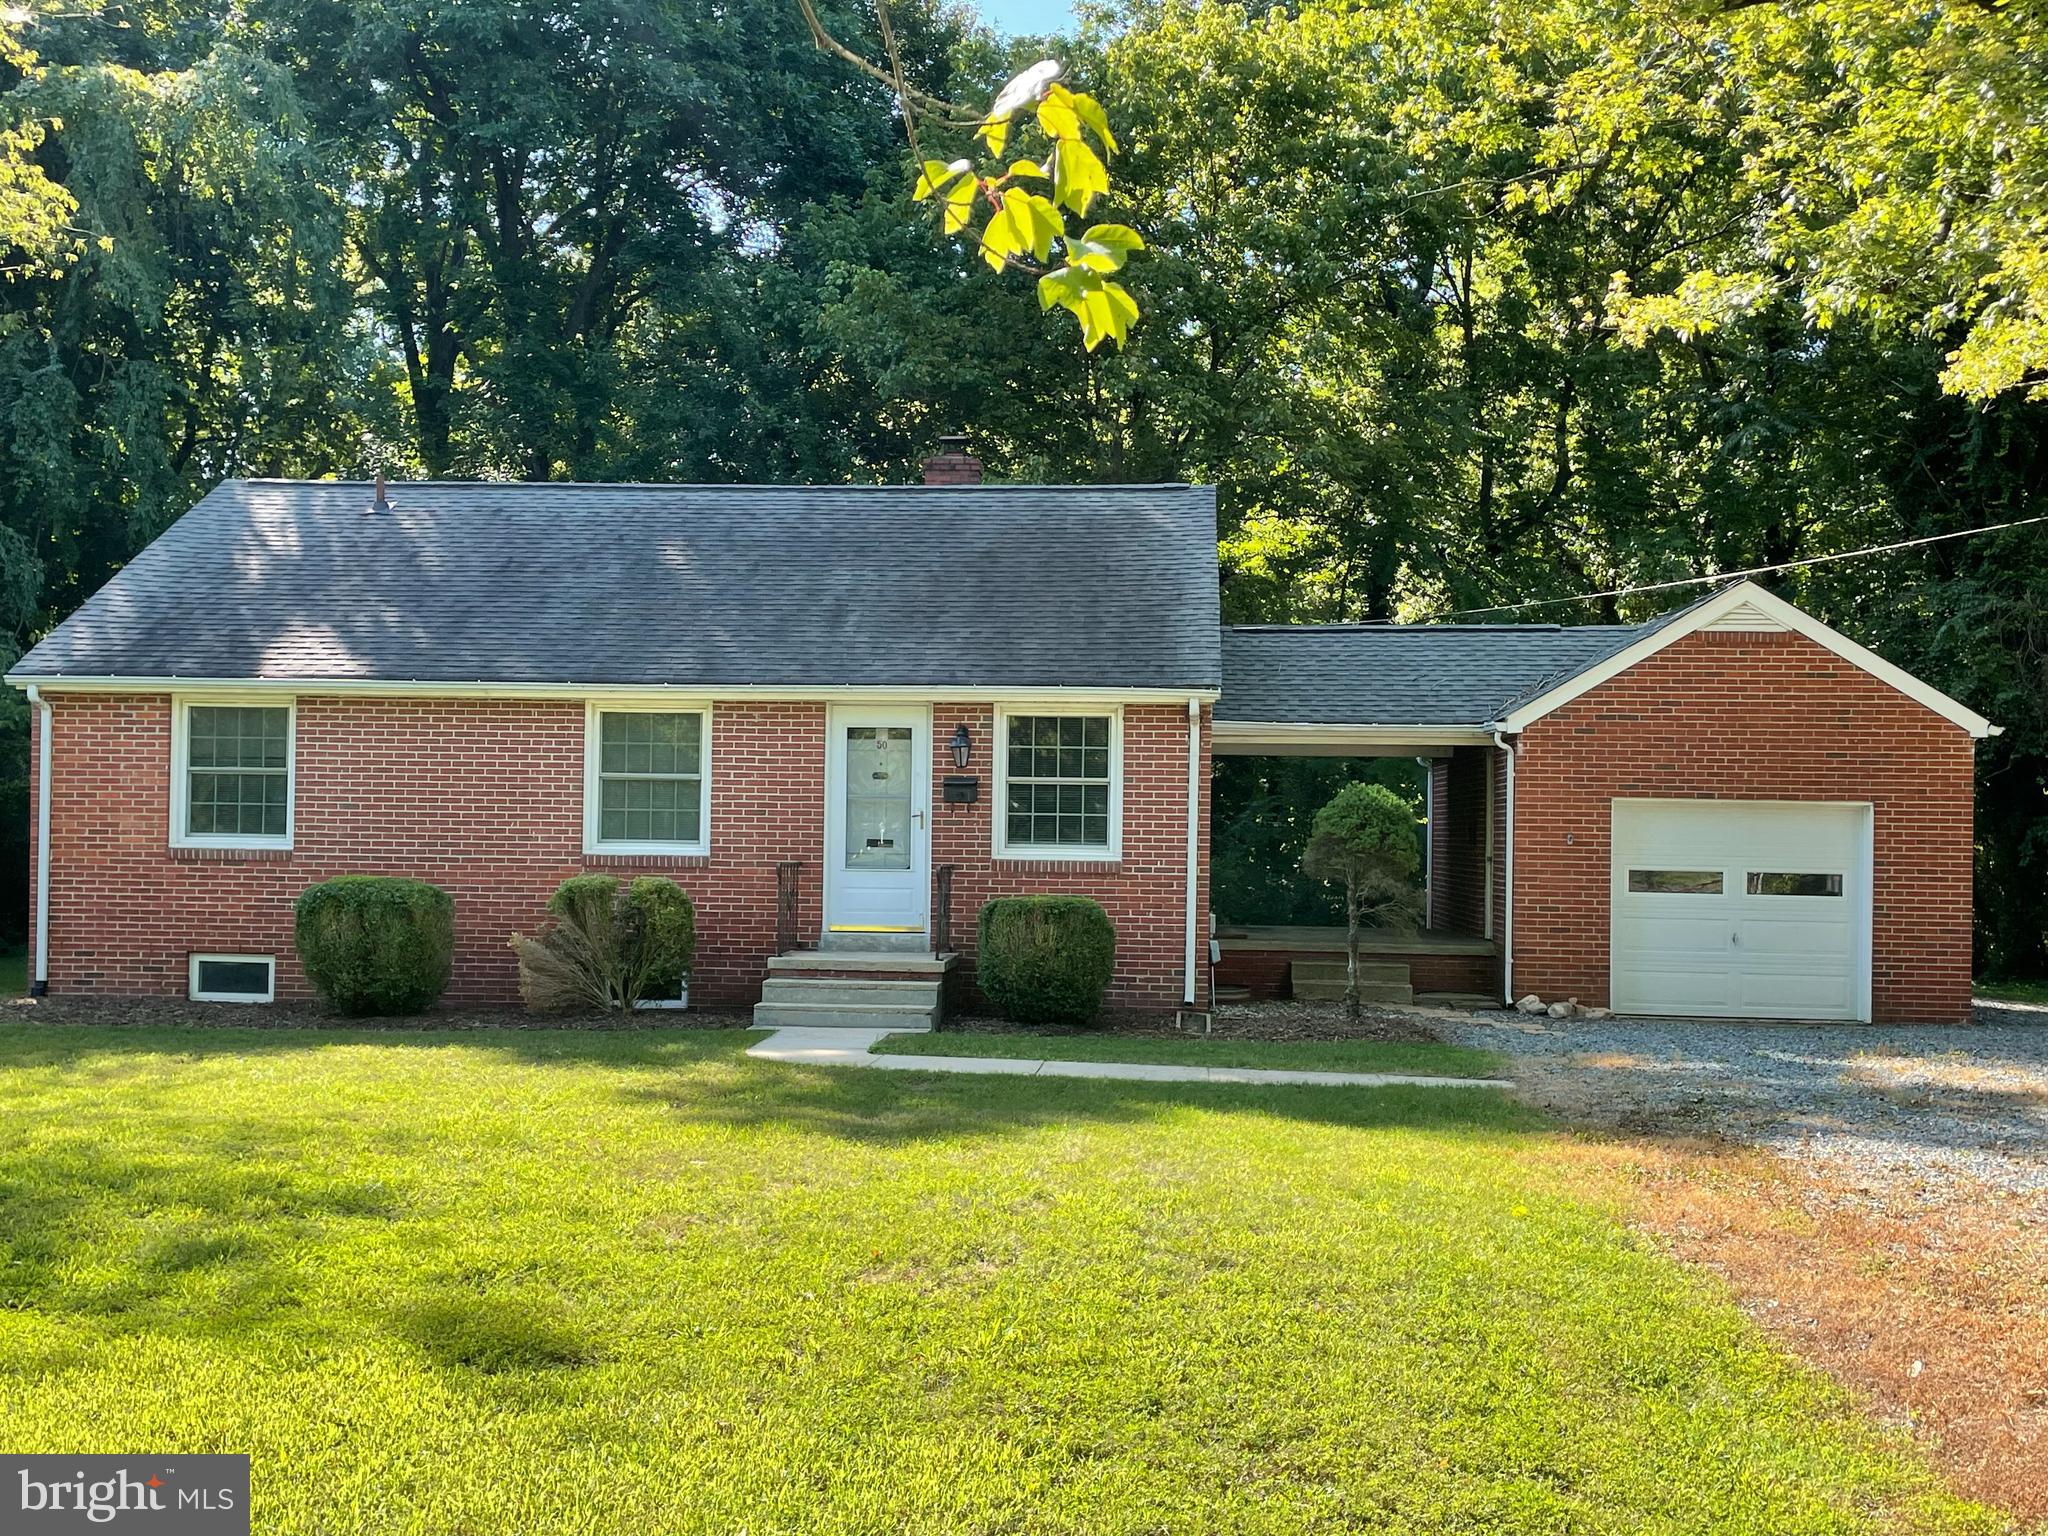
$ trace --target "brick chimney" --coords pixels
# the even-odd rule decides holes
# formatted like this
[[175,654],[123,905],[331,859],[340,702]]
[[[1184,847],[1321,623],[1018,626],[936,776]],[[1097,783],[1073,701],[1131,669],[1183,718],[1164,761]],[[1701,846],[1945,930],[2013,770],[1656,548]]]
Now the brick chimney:
[[979,485],[982,480],[982,462],[966,451],[967,439],[960,435],[949,435],[938,438],[938,453],[922,461],[923,481],[928,485]]

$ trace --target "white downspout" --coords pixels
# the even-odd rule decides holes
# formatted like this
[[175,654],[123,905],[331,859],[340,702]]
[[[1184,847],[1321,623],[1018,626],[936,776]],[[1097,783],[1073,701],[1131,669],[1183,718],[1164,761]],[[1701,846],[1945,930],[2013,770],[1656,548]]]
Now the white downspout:
[[36,829],[35,914],[35,963],[31,995],[40,998],[47,994],[49,970],[49,895],[51,860],[50,841],[53,710],[35,684],[29,684],[27,694],[31,707],[39,712]]
[[1184,985],[1183,1004],[1192,1008],[1197,997],[1197,945],[1200,809],[1200,725],[1201,701],[1191,696],[1187,702],[1188,732]]
[[1516,745],[1508,741],[1501,731],[1495,730],[1493,737],[1496,746],[1506,754],[1504,882],[1502,912],[1503,998],[1510,1007],[1515,1001],[1513,971],[1513,922],[1515,855]]

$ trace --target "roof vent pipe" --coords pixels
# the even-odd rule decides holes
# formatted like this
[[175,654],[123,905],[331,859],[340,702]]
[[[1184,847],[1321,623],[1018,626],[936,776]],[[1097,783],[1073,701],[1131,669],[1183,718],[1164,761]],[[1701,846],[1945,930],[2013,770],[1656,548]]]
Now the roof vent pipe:
[[946,435],[938,438],[938,453],[922,461],[923,483],[933,486],[978,485],[983,481],[983,466],[981,460],[967,452],[967,438],[962,435]]
[[375,474],[373,503],[365,511],[371,513],[388,513],[391,509],[386,492],[386,476],[381,466]]

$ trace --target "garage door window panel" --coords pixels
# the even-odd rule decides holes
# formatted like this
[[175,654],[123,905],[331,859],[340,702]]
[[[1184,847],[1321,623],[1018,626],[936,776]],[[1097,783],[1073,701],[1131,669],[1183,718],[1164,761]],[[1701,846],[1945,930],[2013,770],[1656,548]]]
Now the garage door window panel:
[[1719,895],[1723,892],[1723,873],[1716,870],[1632,869],[1629,873],[1629,891],[1638,894]]
[[1843,876],[1838,873],[1804,873],[1751,871],[1747,877],[1747,893],[1752,896],[1840,898],[1843,894]]

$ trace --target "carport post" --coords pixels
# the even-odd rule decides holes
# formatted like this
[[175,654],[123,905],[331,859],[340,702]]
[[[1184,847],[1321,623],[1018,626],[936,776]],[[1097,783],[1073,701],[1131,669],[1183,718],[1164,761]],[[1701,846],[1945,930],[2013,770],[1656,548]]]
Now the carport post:
[[1513,974],[1513,925],[1515,853],[1516,765],[1516,745],[1497,729],[1492,739],[1505,755],[1505,850],[1502,910],[1502,977],[1503,1001],[1511,1007],[1515,1002]]

